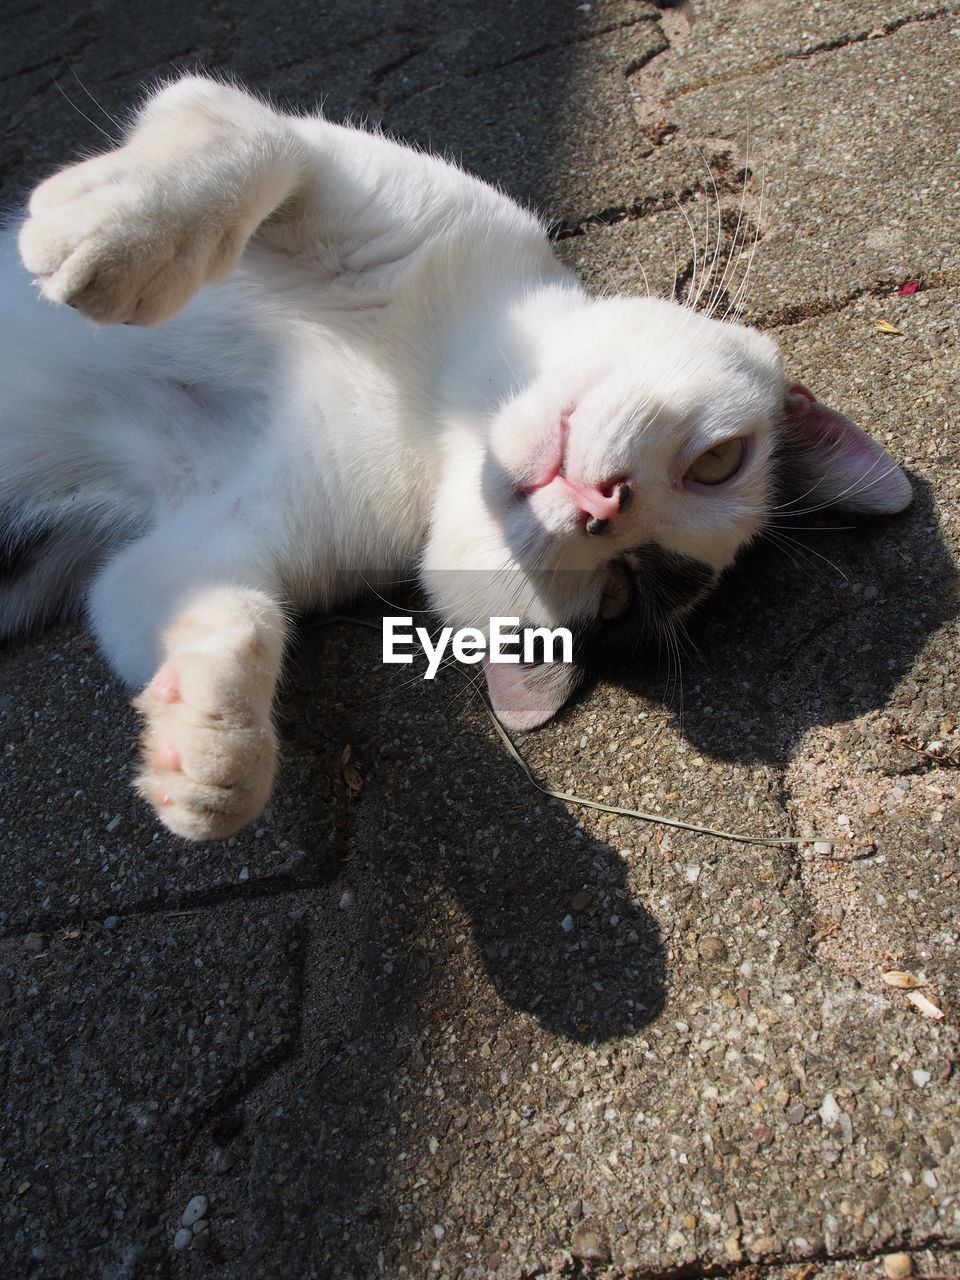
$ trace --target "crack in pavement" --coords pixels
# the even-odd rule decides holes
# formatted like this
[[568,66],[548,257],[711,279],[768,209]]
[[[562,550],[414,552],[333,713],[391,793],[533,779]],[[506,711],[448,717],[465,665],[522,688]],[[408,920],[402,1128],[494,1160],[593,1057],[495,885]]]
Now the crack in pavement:
[[[386,111],[408,104],[450,82],[464,83],[504,69],[531,61],[550,53],[560,53],[603,38],[604,36],[645,24],[660,26],[658,14],[652,13],[620,22],[595,30],[572,34],[569,39],[547,42],[507,58],[480,64],[468,72],[459,74],[448,74],[444,79],[378,104],[381,110]],[[643,61],[639,61],[640,66],[667,49],[664,43],[664,49],[651,52]],[[429,45],[419,52],[429,52]]]
[[907,26],[936,21],[946,17],[955,17],[960,11],[955,1],[920,14],[908,15],[890,21],[869,31],[861,31],[819,42],[805,49],[789,52],[763,60],[749,66],[707,77],[667,92],[661,100],[664,105],[704,89],[759,75],[773,69],[860,44],[889,37]]

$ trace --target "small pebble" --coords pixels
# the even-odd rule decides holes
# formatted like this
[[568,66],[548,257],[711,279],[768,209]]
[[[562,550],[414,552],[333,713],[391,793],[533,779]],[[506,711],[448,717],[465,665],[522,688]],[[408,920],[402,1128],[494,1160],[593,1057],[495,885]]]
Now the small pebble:
[[574,927],[574,922],[572,916],[568,914],[561,920],[560,925],[561,928],[564,932],[568,933],[572,931]]
[[103,920],[103,927],[109,931],[114,931],[120,926],[120,918],[115,915],[110,915]]
[[593,894],[586,890],[580,890],[572,895],[569,906],[573,912],[580,912],[586,909],[593,902]]
[[698,950],[700,957],[706,961],[719,962],[725,961],[728,956],[727,947],[719,937],[712,935],[707,935],[700,939]]
[[884,1273],[888,1280],[906,1280],[913,1275],[913,1264],[911,1255],[907,1253],[895,1253],[885,1256],[884,1261]]
[[209,1231],[209,1223],[206,1219],[202,1218],[193,1223],[192,1227],[192,1231],[195,1236]]
[[41,954],[46,948],[47,944],[47,940],[44,934],[37,932],[33,932],[26,935],[23,939],[23,949],[30,954]]
[[920,1069],[911,1071],[912,1080],[917,1087],[922,1088],[929,1084],[932,1077],[930,1072]]
[[188,1228],[181,1227],[175,1234],[173,1241],[173,1246],[175,1250],[181,1251],[189,1247],[193,1240],[193,1232]]
[[832,843],[824,841],[818,841],[814,843],[813,848],[814,853],[821,855],[828,855],[832,853],[833,849]]
[[338,905],[340,910],[348,910],[354,906],[355,902],[355,892],[351,889],[345,889],[341,896]]
[[824,1097],[819,1113],[824,1126],[829,1128],[838,1123],[841,1116],[841,1110],[833,1094],[828,1092]]
[[738,1235],[730,1235],[724,1239],[723,1244],[724,1251],[728,1259],[734,1263],[740,1263],[744,1258],[739,1243]]
[[572,1232],[570,1251],[575,1258],[588,1262],[609,1263],[612,1256],[609,1244],[596,1228],[585,1222],[577,1225]]
[[206,1196],[196,1195],[190,1199],[182,1215],[181,1222],[184,1227],[192,1227],[194,1223],[205,1217],[208,1207],[208,1200]]
[[220,1148],[215,1148],[211,1157],[211,1166],[214,1173],[220,1174],[224,1174],[230,1171],[235,1165],[235,1157],[231,1151]]

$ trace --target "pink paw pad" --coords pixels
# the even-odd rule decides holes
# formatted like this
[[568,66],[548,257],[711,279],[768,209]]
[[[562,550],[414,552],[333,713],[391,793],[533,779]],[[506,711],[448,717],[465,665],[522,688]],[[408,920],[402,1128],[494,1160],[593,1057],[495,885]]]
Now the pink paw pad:
[[171,771],[179,771],[181,767],[181,759],[176,745],[168,739],[158,737],[154,749],[154,755],[157,762],[161,767]]
[[172,666],[164,665],[158,671],[148,688],[148,692],[157,700],[164,703],[173,703],[180,700],[181,694],[178,674]]

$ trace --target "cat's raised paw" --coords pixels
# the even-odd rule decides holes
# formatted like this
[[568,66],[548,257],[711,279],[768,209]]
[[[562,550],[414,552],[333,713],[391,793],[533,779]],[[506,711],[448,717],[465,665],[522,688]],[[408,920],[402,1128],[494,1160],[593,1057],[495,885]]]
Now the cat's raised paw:
[[68,304],[99,324],[157,325],[173,317],[206,282],[221,278],[234,264],[246,240],[224,210],[200,207],[189,183],[143,165],[123,149],[74,165],[54,175],[34,191],[19,237],[20,256],[48,300]]

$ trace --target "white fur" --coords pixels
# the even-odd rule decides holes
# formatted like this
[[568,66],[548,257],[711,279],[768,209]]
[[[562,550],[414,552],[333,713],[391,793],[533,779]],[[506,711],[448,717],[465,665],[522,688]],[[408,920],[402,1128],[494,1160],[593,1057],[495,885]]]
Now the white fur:
[[[37,301],[8,244],[0,278],[0,315],[7,330],[0,373],[0,504],[12,541],[51,525],[65,532],[36,570],[0,591],[0,632],[14,633],[46,617],[87,580],[89,618],[109,661],[124,680],[142,689],[145,766],[138,785],[170,828],[195,839],[227,834],[255,816],[270,792],[277,754],[269,719],[288,609],[323,606],[371,579],[420,572],[444,621],[484,627],[493,614],[552,624],[595,615],[606,568],[618,551],[650,541],[722,569],[759,529],[769,504],[769,459],[785,392],[779,357],[770,339],[656,299],[594,301],[555,260],[538,220],[460,169],[367,132],[280,114],[234,88],[190,76],[152,97],[123,147],[60,172],[36,189],[18,239],[23,262],[49,301],[69,304],[103,327]],[[520,492],[553,449],[563,415],[569,423],[565,473],[598,485],[614,474],[632,477],[635,500],[605,537],[586,537],[578,508],[549,488]],[[685,468],[704,448],[733,436],[751,436],[751,454],[739,477],[715,492],[694,492],[682,482]]]

